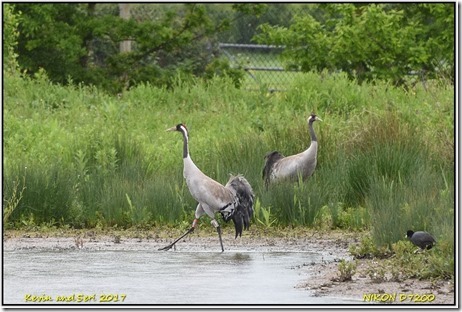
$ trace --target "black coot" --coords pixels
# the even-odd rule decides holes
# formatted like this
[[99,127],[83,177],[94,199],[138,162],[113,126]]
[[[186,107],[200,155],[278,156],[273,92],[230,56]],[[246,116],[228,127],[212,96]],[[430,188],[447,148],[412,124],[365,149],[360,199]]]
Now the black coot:
[[430,249],[435,245],[436,241],[429,233],[423,231],[419,231],[415,232],[411,230],[408,230],[407,233],[406,237],[409,238],[412,243],[424,250],[425,249],[429,250]]

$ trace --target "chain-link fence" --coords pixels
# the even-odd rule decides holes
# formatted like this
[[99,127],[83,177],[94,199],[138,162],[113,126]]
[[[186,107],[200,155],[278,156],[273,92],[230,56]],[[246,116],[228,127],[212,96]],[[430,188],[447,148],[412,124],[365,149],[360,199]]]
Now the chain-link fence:
[[244,70],[246,74],[244,78],[244,87],[251,90],[257,90],[263,88],[267,89],[272,92],[277,91],[283,91],[289,82],[296,78],[298,72],[286,70],[281,62],[279,57],[284,48],[283,46],[262,45],[254,44],[245,44],[219,43],[220,50],[229,60],[232,68],[238,68]]
[[226,31],[219,35],[219,48],[221,53],[228,58],[231,67],[243,69],[246,73],[244,79],[243,85],[246,89],[253,90],[266,89],[270,91],[283,91],[290,82],[297,78],[300,73],[296,71],[286,69],[281,59],[281,52],[286,48],[283,46],[279,46],[255,44],[252,39],[259,31],[259,26],[266,23],[275,26],[282,26],[289,27],[292,19],[295,15],[304,14],[309,11],[310,6],[306,4],[267,4],[267,11],[259,17],[253,16],[241,16],[236,18],[236,22]]
[[[259,45],[251,40],[259,31],[259,26],[265,23],[272,25],[284,26],[288,27],[294,15],[305,14],[310,10],[310,4],[286,4],[282,3],[268,4],[265,12],[258,17],[233,10],[232,4],[221,3],[223,4],[202,4],[205,8],[209,17],[217,23],[227,17],[231,22],[229,28],[215,34],[214,43],[217,52],[214,56],[226,57],[232,68],[237,68],[245,71],[244,79],[242,85],[245,89],[256,90],[266,88],[272,91],[284,90],[286,85],[291,81],[296,78],[299,73],[286,70],[281,60],[280,55],[284,48],[280,46]],[[184,4],[163,4],[142,3],[138,4],[130,4],[130,14],[133,19],[139,22],[147,20],[161,20],[165,15],[174,12],[178,17],[182,17],[186,12]],[[121,6],[112,2],[108,4],[99,4],[99,14],[118,14]]]

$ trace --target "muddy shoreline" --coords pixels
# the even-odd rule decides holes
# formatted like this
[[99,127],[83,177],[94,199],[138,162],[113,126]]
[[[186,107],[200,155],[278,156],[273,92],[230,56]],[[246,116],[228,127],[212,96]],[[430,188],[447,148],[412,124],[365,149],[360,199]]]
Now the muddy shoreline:
[[[374,266],[376,260],[358,260],[357,270],[350,281],[340,281],[338,265],[341,259],[352,260],[348,252],[349,244],[357,242],[359,235],[355,233],[333,232],[304,232],[297,231],[268,236],[263,230],[252,230],[236,240],[230,233],[224,233],[223,240],[225,251],[257,252],[316,252],[322,254],[324,260],[320,263],[301,263],[298,269],[303,281],[293,286],[312,292],[316,296],[324,296],[348,298],[363,303],[394,304],[438,304],[451,305],[455,304],[454,285],[448,281],[439,281],[435,282],[412,279],[397,281],[379,281],[371,279],[368,273],[368,269]],[[25,249],[46,249],[63,250],[84,248],[88,250],[94,250],[155,251],[167,245],[183,233],[179,231],[164,231],[157,233],[150,231],[113,231],[105,233],[98,233],[90,231],[59,231],[52,233],[4,231],[3,240],[3,251],[11,251]],[[219,244],[215,233],[208,230],[202,230],[189,235],[176,244],[176,251],[192,252],[197,251],[219,251]],[[173,249],[167,252],[176,252]]]

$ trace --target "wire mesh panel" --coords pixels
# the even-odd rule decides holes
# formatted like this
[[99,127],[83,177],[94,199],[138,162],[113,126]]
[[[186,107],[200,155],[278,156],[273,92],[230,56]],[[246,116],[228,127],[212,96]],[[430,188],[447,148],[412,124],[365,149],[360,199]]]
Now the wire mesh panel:
[[231,67],[242,69],[246,72],[245,78],[243,86],[250,90],[257,90],[265,88],[271,91],[283,91],[291,81],[300,74],[296,71],[290,71],[285,69],[280,59],[280,53],[284,50],[284,46],[245,44],[219,43],[219,47],[223,54],[229,59]]
[[306,14],[313,5],[307,4],[266,3],[267,9],[265,13],[258,17],[254,16],[234,16],[235,22],[231,24],[229,29],[217,35],[219,42],[219,51],[228,58],[232,68],[239,68],[245,70],[246,74],[242,86],[249,90],[254,90],[267,89],[270,91],[282,91],[286,89],[289,83],[302,74],[294,70],[286,70],[281,58],[281,54],[285,48],[284,46],[265,45],[253,44],[253,37],[259,33],[259,26],[263,24],[276,25],[285,27],[289,27],[294,16]]

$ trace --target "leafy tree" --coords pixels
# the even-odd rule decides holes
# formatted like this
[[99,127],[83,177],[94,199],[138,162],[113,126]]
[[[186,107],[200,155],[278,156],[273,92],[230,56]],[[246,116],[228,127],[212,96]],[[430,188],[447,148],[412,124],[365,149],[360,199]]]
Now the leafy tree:
[[[213,60],[217,56],[215,34],[229,26],[229,19],[224,19],[216,23],[211,20],[207,13],[204,5],[194,4],[168,5],[164,11],[155,18],[125,20],[119,17],[116,3],[107,5],[91,3],[84,4],[64,3],[16,3],[15,8],[16,12],[20,12],[18,48],[20,66],[30,74],[34,74],[41,68],[45,69],[50,79],[55,82],[66,83],[70,78],[74,81],[101,86],[108,90],[116,92],[142,82],[148,82],[158,85],[170,85],[177,73],[209,77],[213,71]],[[246,14],[259,13],[262,5],[248,4],[233,5],[233,10]],[[119,43],[126,40],[132,40],[134,48],[131,52],[119,53]],[[223,62],[219,62],[218,74],[231,72],[223,69]],[[106,11],[100,13],[100,7]]]
[[323,4],[313,5],[312,14],[296,15],[289,27],[264,25],[260,26],[262,33],[254,38],[260,43],[282,45],[287,47],[283,55],[288,67],[300,69],[304,71],[319,70],[344,71],[353,79],[363,80],[384,79],[390,80],[399,86],[406,83],[405,77],[411,73],[417,73],[429,77],[444,75],[454,80],[454,4],[442,3],[410,4],[359,4]]
[[[241,8],[243,9],[243,12],[236,12],[235,15],[239,14],[240,19],[238,23],[233,23],[232,27],[234,35],[233,42],[242,44],[249,43],[256,32],[258,25],[264,22],[267,22],[271,24],[271,17],[275,16],[273,11],[278,8],[279,8],[281,12],[284,12],[287,7],[286,5],[278,4],[253,4],[254,7],[250,8],[243,4],[235,4],[234,7]],[[251,9],[258,10],[256,14],[252,14]]]
[[18,68],[17,59],[17,55],[15,51],[17,47],[17,42],[19,34],[17,30],[18,24],[18,15],[13,12],[13,7],[9,4],[5,4],[3,7],[3,26],[4,24],[3,33],[3,62],[5,70],[14,71]]
[[84,22],[86,18],[86,15],[82,5],[60,4],[47,4],[19,3],[15,5],[16,10],[21,13],[18,29],[20,34],[18,41],[18,59],[20,66],[32,74],[43,68],[47,71],[50,78],[54,81],[61,82],[65,82],[68,74],[80,78],[82,75],[80,65],[80,60],[86,56],[85,45],[83,41]]

